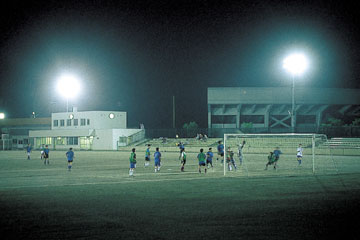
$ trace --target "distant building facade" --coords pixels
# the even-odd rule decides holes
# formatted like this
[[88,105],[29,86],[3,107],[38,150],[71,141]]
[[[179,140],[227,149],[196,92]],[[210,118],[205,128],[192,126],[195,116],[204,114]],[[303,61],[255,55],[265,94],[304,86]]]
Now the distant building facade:
[[[256,87],[242,88],[237,87],[233,88],[226,88],[208,88],[208,128],[215,129],[227,128],[234,129],[240,129],[243,123],[252,123],[252,127],[263,131],[276,132],[290,132],[291,126],[292,92],[290,87],[266,88],[254,88]],[[322,88],[307,88],[297,87],[295,90],[295,128],[297,132],[315,132],[321,125],[323,118],[326,114],[338,114],[355,117],[360,115],[360,90],[356,89]]]
[[30,143],[29,132],[31,130],[51,130],[51,118],[6,118],[0,120],[0,126],[1,138],[0,149],[8,150],[15,149],[22,149],[26,147]]
[[78,112],[75,107],[73,112],[52,113],[51,118],[51,130],[35,130],[29,132],[29,136],[33,143],[35,148],[40,148],[45,145],[47,145],[52,149],[67,149],[71,147],[75,149],[86,150],[117,150],[119,146],[125,146],[135,141],[143,139],[145,135],[145,129],[127,129],[127,117],[126,112],[110,111],[88,111]]

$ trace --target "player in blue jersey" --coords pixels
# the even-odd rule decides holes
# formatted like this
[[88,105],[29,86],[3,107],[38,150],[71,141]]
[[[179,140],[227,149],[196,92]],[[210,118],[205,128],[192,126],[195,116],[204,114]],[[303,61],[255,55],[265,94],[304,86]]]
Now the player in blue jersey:
[[159,146],[158,148],[157,146],[156,151],[154,154],[155,168],[155,172],[156,172],[160,171],[161,165],[161,154],[159,150]]
[[[206,155],[206,164],[208,168],[211,166],[211,168],[213,168],[212,159],[213,159],[213,155],[212,148],[209,148],[209,150]],[[210,166],[209,165],[210,163]]]
[[145,154],[145,161],[144,166],[146,167],[150,165],[150,153],[151,155],[150,150],[150,146],[152,145],[148,144],[147,147]]
[[218,141],[218,147],[217,145],[218,155],[217,160],[218,162],[219,158],[221,159],[221,163],[223,163],[224,159],[224,144],[223,146],[222,141]]
[[71,171],[73,161],[74,157],[74,153],[72,148],[69,148],[69,150],[70,151],[66,152],[67,162],[68,160],[68,171]]
[[44,164],[46,164],[44,165],[49,164],[49,151],[50,151],[48,147],[48,145],[46,145],[44,151],[43,149],[44,153],[44,157],[43,155],[44,159]]
[[26,149],[27,157],[28,160],[30,160],[30,156],[32,149],[30,144],[29,143]]
[[278,148],[280,147],[276,147],[276,148],[273,152],[274,158],[275,156],[275,161],[277,162],[279,160],[280,156],[282,153],[280,149]]

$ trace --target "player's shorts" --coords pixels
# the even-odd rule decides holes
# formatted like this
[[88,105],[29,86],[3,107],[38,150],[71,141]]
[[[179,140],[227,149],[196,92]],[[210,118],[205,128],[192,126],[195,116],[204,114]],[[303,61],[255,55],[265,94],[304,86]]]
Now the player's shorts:
[[149,157],[145,157],[145,161],[150,161],[150,158]]
[[136,163],[132,163],[134,162],[130,163],[130,168],[136,168]]
[[69,163],[73,162],[72,158],[71,160],[68,160]]
[[44,152],[44,158],[49,158],[49,154]]
[[185,165],[186,163],[186,159],[182,159],[181,162],[181,164]]
[[207,159],[206,162],[208,165],[209,163],[212,164],[212,159]]
[[205,166],[205,162],[199,162],[199,166]]
[[160,166],[160,160],[155,160],[155,166]]
[[218,155],[220,155],[222,158],[224,156],[224,152],[219,152]]
[[27,152],[27,155],[30,156],[30,152]]
[[278,161],[279,160],[279,156],[275,156],[275,161]]
[[301,155],[297,155],[297,158],[301,159],[303,157]]

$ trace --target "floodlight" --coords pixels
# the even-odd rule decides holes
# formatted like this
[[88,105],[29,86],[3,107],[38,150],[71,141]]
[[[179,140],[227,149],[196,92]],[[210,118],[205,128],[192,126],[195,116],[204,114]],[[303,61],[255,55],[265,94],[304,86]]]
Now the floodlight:
[[78,80],[75,76],[68,74],[63,74],[65,75],[61,75],[58,81],[57,86],[57,91],[63,96],[68,99],[76,97],[80,90],[80,85]]
[[303,54],[295,53],[297,54],[294,54],[290,55],[284,59],[283,63],[283,67],[288,71],[294,75],[298,75],[305,71],[307,69],[308,65],[308,64],[307,60]]
[[4,119],[5,118],[5,114],[4,113],[0,113],[0,119]]

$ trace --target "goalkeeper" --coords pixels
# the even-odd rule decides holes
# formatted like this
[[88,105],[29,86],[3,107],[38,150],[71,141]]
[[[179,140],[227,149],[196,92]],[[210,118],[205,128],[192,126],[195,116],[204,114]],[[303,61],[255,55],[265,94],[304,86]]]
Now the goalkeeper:
[[265,170],[267,170],[269,165],[273,165],[274,163],[274,169],[276,169],[277,163],[278,160],[276,158],[273,152],[270,152],[270,153],[267,158],[268,158],[268,163],[266,165]]
[[129,159],[130,161],[130,165],[129,176],[133,176],[135,168],[136,168],[136,157],[135,148],[133,148]]
[[244,139],[241,145],[240,143],[238,146],[238,155],[240,163],[240,165],[242,165],[243,159],[243,153],[242,151],[245,144],[246,143]]

